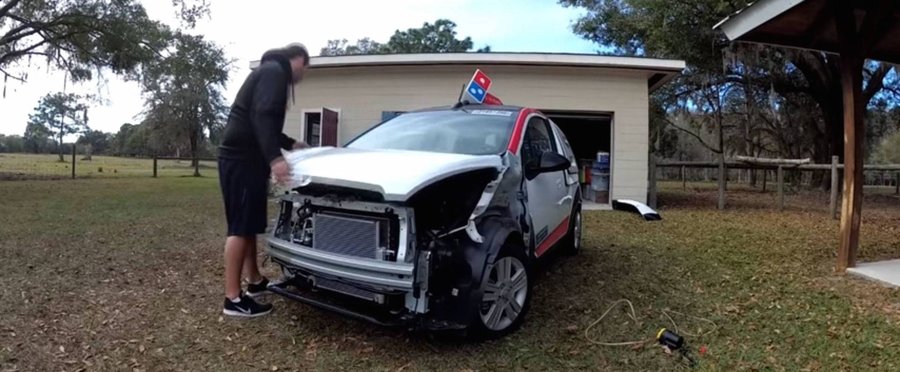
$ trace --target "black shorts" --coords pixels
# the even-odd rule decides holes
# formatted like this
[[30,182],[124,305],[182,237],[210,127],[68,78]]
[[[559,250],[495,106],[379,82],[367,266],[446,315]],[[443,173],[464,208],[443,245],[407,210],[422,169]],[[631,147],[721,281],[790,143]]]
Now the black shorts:
[[265,232],[267,225],[267,203],[270,172],[270,168],[266,166],[262,162],[219,158],[218,166],[221,191],[223,195],[228,232],[228,236],[236,236],[251,237]]

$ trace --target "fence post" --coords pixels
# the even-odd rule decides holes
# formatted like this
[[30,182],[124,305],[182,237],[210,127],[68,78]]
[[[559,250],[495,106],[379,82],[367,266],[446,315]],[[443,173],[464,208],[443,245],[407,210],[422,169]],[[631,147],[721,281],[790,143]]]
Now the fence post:
[[157,178],[157,160],[158,160],[157,156],[154,156],[153,159],[153,178]]
[[839,156],[832,156],[831,169],[831,176],[830,199],[830,210],[832,218],[835,219],[837,218],[837,208],[839,175],[838,170],[838,166]]
[[727,178],[727,173],[724,160],[724,153],[720,154],[719,161],[719,177],[718,183],[719,187],[718,194],[718,210],[725,210],[725,194]]
[[762,188],[763,193],[765,193],[767,190],[767,181],[768,169],[766,168],[764,168],[762,172],[763,173]]
[[897,172],[895,175],[895,194],[900,195],[900,172]]
[[655,155],[650,154],[649,163],[649,192],[648,203],[651,208],[657,208],[657,171]]
[[74,179],[76,178],[76,168],[75,170],[76,164],[76,146],[74,142],[72,145],[72,163],[71,178]]
[[784,207],[784,178],[783,165],[778,165],[777,176],[778,199],[779,207],[779,211],[783,211]]
[[681,168],[681,175],[683,187],[683,190],[686,190],[686,166],[682,165]]

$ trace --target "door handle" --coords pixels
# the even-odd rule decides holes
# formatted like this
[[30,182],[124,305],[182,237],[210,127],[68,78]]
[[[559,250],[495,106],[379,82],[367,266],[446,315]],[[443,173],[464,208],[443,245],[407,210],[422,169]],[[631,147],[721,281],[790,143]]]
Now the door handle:
[[562,205],[569,201],[573,200],[573,197],[567,195],[558,202],[558,205]]

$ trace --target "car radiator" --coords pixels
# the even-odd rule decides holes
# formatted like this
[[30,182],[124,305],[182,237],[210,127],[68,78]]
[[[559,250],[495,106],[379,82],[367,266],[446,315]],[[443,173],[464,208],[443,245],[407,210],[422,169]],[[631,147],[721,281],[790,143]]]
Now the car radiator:
[[355,257],[379,260],[383,260],[387,251],[386,243],[387,237],[385,233],[387,220],[373,219],[348,215],[325,213],[318,213],[313,216],[313,249],[325,252]]

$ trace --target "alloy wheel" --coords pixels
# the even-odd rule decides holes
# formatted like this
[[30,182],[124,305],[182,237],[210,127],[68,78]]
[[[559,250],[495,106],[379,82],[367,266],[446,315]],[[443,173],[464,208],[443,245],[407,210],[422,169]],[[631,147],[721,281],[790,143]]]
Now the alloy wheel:
[[523,311],[528,294],[528,281],[527,272],[523,263],[515,257],[507,256],[499,259],[492,267],[483,295],[480,314],[483,324],[492,331],[500,331],[512,325]]

